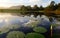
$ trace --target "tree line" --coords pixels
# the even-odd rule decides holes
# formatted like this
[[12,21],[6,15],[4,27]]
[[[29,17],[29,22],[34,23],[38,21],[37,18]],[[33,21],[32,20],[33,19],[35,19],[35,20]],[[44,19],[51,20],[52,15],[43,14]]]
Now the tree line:
[[24,15],[28,14],[28,15],[32,14],[37,15],[41,14],[40,15],[42,14],[51,15],[55,14],[53,15],[60,14],[60,3],[57,4],[53,1],[51,1],[50,5],[46,6],[48,7],[43,7],[42,4],[39,8],[37,5],[32,6],[34,7],[29,6],[25,6],[23,5],[19,8],[21,9],[0,9],[0,12],[12,12],[10,13],[14,12],[15,13],[19,13]]

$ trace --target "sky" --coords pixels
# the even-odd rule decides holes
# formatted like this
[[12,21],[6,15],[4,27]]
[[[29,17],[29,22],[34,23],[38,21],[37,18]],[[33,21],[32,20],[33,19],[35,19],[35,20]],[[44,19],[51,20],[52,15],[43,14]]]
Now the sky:
[[41,5],[45,7],[49,5],[51,1],[55,1],[56,3],[60,3],[60,0],[0,0],[0,7],[9,7],[19,5],[26,5],[24,6],[31,5],[31,6],[36,5],[41,6]]

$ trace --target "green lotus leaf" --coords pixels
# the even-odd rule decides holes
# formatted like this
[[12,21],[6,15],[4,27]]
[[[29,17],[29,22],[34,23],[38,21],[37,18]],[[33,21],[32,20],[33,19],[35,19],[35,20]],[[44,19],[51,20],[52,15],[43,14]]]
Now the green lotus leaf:
[[24,37],[27,38],[45,38],[42,34],[34,33],[29,33]]
[[0,30],[0,34],[2,34],[7,32],[11,29],[7,28],[3,27],[5,28],[1,28]]
[[24,38],[25,36],[26,35],[22,32],[18,31],[11,31],[13,32],[9,32],[6,38]]
[[36,32],[43,33],[47,32],[47,29],[43,27],[35,27],[33,30]]

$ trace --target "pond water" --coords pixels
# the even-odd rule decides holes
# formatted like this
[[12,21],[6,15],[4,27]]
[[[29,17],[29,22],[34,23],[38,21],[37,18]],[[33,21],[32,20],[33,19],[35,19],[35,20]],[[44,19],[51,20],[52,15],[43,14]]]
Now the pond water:
[[56,31],[59,32],[60,32],[59,29],[60,31],[60,21],[57,21],[53,16],[53,22],[51,23],[48,17],[44,15],[40,16],[39,15],[36,17],[33,16],[35,15],[27,16],[23,16],[25,17],[21,16],[13,15],[9,13],[0,13],[0,31],[3,33],[7,32],[9,29],[16,29],[21,28],[18,30],[25,32],[26,33],[31,32],[33,27],[40,26],[44,27],[48,30],[50,30],[50,25],[53,24],[57,24],[59,26],[54,27],[54,31],[58,30]]
[[[7,27],[7,24],[8,26],[11,26],[16,24],[21,26],[27,26],[27,24],[29,24],[29,23],[33,23],[33,22],[39,22],[39,24],[41,24],[41,25],[45,25],[45,24],[47,25],[50,24],[49,18],[46,16],[45,15],[42,15],[41,17],[39,15],[37,17],[34,17],[34,15],[31,15],[31,16],[24,16],[24,17],[23,16],[15,16],[15,15],[7,14],[6,12],[5,14],[0,14],[0,28],[2,28],[2,27]],[[44,24],[43,24],[44,23]],[[47,23],[47,24],[46,23]]]

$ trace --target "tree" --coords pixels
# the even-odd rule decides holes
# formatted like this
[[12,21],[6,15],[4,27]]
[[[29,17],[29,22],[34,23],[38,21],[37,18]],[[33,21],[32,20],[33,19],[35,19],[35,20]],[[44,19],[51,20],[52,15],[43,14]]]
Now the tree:
[[55,10],[55,2],[53,1],[51,1],[50,6],[49,6],[51,10]]
[[51,1],[50,6],[55,4],[55,2],[53,1]]
[[22,11],[27,11],[26,6],[22,5],[20,9]]
[[40,6],[39,10],[40,8],[40,10],[44,10],[43,6]]
[[54,11],[55,9],[55,2],[53,1],[51,1],[50,5],[45,8],[45,10],[50,11]]
[[60,4],[59,2],[57,7],[59,8],[56,9],[60,10]]
[[27,10],[30,11],[31,11],[32,7],[31,6],[27,6]]
[[40,8],[36,5],[34,5],[33,9],[35,10],[33,11],[38,11],[39,9]]
[[60,3],[58,3],[57,7],[56,5],[57,8],[55,12],[56,14],[60,14]]
[[55,10],[58,8],[58,4],[55,4]]
[[6,38],[24,38],[25,36],[26,35],[22,32],[16,31],[11,31],[13,32],[9,32]]
[[20,12],[21,14],[25,15],[27,10],[27,7],[23,5],[22,7],[21,5]]

